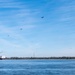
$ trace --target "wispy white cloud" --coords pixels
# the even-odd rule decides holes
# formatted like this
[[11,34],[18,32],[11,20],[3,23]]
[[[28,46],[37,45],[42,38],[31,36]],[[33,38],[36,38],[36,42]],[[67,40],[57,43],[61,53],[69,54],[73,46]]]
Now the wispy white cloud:
[[5,0],[2,0],[4,1],[0,1],[0,8],[23,8],[24,4],[23,6],[21,2],[17,2],[13,0],[7,0],[9,1]]
[[65,5],[58,8],[57,11],[59,11],[63,12],[68,13],[72,11],[75,11],[75,5],[73,4],[67,4],[69,5]]
[[24,24],[12,27],[12,29],[17,30],[23,30],[21,29],[25,30],[29,30],[30,28],[30,30],[34,28],[36,28],[36,26],[34,25],[22,25]]
[[59,20],[59,21],[64,22],[73,21],[75,18],[75,17],[61,17]]
[[[56,0],[58,1],[53,0],[49,1],[51,0],[44,0],[38,1],[37,0],[38,4],[30,4],[30,1],[28,1],[26,5],[23,1],[25,0],[20,1],[16,0],[0,0],[0,10],[1,8],[0,17],[0,45],[3,46],[2,50],[7,50],[6,53],[8,54],[10,53],[11,55],[13,50],[15,56],[16,54],[20,55],[20,53],[24,55],[23,56],[27,54],[31,55],[36,52],[39,55],[43,54],[50,55],[51,52],[52,55],[52,53],[55,54],[53,50],[53,53],[52,50],[50,53],[46,50],[46,49],[50,49],[49,45],[50,43],[52,47],[56,46],[60,47],[57,45],[56,44],[58,43],[59,39],[62,44],[62,42],[61,40],[69,40],[71,41],[73,37],[74,40],[74,32],[73,32],[74,30],[67,25],[65,26],[64,22],[67,21],[69,22],[70,21],[75,19],[74,17],[75,17],[74,13],[75,11],[75,3],[74,5],[75,1],[73,4],[73,1],[71,2],[67,0]],[[39,18],[40,16],[40,19],[42,15],[45,15],[47,18],[42,19],[42,23]],[[62,22],[62,25],[57,24],[55,23],[57,20],[59,24],[59,21]],[[69,50],[64,50],[63,55],[64,53],[65,52]],[[60,52],[56,51],[58,55],[58,53],[59,53],[63,54]],[[39,29],[36,27],[40,26]],[[41,3],[39,5],[39,2],[43,2]],[[32,3],[36,3],[35,1]],[[73,33],[72,35],[70,34]],[[54,41],[57,40],[58,40],[58,41]],[[48,47],[43,47],[46,46]],[[53,22],[52,20],[53,18]],[[45,21],[45,25],[44,23]],[[38,36],[37,34],[38,32]],[[49,37],[49,41],[48,39]],[[42,43],[42,47],[41,45]],[[54,47],[53,49],[55,49]],[[39,54],[40,52],[41,54]],[[28,3],[29,2],[29,5]],[[36,7],[33,7],[34,6]],[[42,53],[43,52],[45,53]]]
[[12,2],[14,0],[0,0],[0,2]]
[[52,11],[54,12],[56,12],[52,14],[56,16],[56,20],[59,21],[71,21],[75,19],[74,17],[75,17],[74,13],[75,11],[75,3],[74,5],[75,1],[73,1],[67,0],[64,4],[63,2],[65,1],[61,0],[62,4],[54,10]]
[[[38,11],[35,9],[31,9],[27,7],[27,6],[23,4],[23,6],[21,2],[16,2],[14,1],[12,2],[13,1],[9,2],[5,3],[5,2],[0,5],[1,8],[11,8],[11,10],[9,10],[9,9],[4,12],[5,11],[1,11],[0,15],[3,15],[0,17],[5,19],[1,20],[2,21],[6,23],[13,23],[14,24],[15,23],[17,25],[30,25],[36,22],[38,22],[38,19],[35,18],[37,14]],[[20,8],[18,9],[14,10],[16,9],[14,8]],[[15,9],[12,9],[13,8]],[[6,12],[6,13],[5,14],[5,12]],[[4,15],[6,16],[3,16]]]
[[[31,29],[35,27],[34,25],[28,25],[20,26],[22,25],[19,26],[9,27],[2,25],[0,25],[0,28],[1,32],[0,33],[10,35],[10,37],[14,39],[19,39],[17,40],[21,39],[19,40],[25,40],[25,36],[24,38],[19,31],[21,31],[20,28],[27,29],[25,30]],[[24,32],[23,31],[23,33],[24,33]]]
[[[27,7],[27,6],[20,2],[19,1],[17,2],[13,0],[8,0],[10,1],[4,0],[5,1],[0,1],[0,8],[5,8],[9,10],[7,10],[1,11],[0,15],[6,15],[1,17],[4,19],[1,19],[0,24],[0,35],[4,35],[0,37],[0,44],[2,43],[6,49],[8,46],[8,51],[6,52],[10,53],[8,52],[10,49],[11,46],[11,49],[15,49],[12,51],[17,52],[19,52],[19,55],[21,50],[25,52],[25,50],[27,54],[28,53],[33,52],[37,47],[38,49],[38,45],[35,46],[36,42],[35,43],[31,42],[31,40],[25,37],[27,36],[21,34],[24,33],[25,35],[25,31],[29,31],[35,29],[36,27],[37,26],[33,24],[37,22],[37,19],[34,17],[37,15],[37,11],[36,9],[32,9],[32,10]],[[22,28],[24,30],[19,30]],[[11,8],[11,10],[8,9]],[[12,52],[11,50],[10,54]]]
[[11,42],[5,39],[0,38],[0,43],[5,46],[9,48],[9,47],[13,47],[20,48],[21,46]]
[[[26,53],[25,53],[26,54],[26,53],[30,53],[30,52],[33,53],[36,49],[39,48],[39,47],[36,42],[34,43],[33,42],[32,43],[30,39],[26,38],[26,36],[22,36],[21,33],[18,31],[18,28],[23,27],[24,29],[31,29],[34,28],[35,26],[32,25],[32,26],[31,25],[28,26],[28,25],[27,26],[18,26],[18,27],[15,26],[11,28],[11,27],[7,27],[8,26],[0,25],[0,30],[1,30],[0,35],[2,34],[2,35],[5,35],[5,37],[3,38],[3,37],[0,37],[0,44],[3,45],[5,48],[9,48],[5,50],[8,50],[8,51],[3,50],[4,48],[1,49],[7,53],[8,51],[10,52],[9,50],[12,50],[13,49],[13,52],[19,52],[20,55],[21,50],[23,52],[24,51],[25,52],[26,51]],[[16,29],[17,29],[17,32]],[[10,49],[10,48],[12,48]],[[18,51],[18,50],[20,50]],[[10,55],[8,54],[8,55]],[[14,55],[15,56],[15,54]],[[24,32],[25,33],[25,32]],[[8,35],[9,35],[9,36]],[[11,51],[12,52],[12,51]],[[17,54],[16,55],[17,55]]]

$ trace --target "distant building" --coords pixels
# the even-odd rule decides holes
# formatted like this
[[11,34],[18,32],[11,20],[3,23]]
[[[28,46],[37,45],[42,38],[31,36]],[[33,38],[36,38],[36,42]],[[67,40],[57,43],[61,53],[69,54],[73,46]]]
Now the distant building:
[[5,59],[7,57],[3,56],[0,56],[0,59]]

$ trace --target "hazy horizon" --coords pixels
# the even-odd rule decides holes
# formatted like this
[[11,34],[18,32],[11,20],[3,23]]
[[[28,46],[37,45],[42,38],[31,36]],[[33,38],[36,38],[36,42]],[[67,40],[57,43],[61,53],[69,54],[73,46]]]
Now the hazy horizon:
[[0,55],[4,55],[8,57],[17,56],[23,57],[27,56],[28,57],[35,56],[39,57],[38,56],[50,57],[51,56],[75,56],[75,0],[0,0],[0,52],[3,52]]

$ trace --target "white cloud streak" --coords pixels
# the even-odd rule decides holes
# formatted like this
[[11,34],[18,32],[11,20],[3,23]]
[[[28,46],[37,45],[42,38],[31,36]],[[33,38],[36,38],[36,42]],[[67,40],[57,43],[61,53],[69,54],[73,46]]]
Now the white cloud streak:
[[23,8],[23,6],[21,2],[16,2],[12,0],[7,0],[9,1],[4,0],[2,1],[0,1],[0,8]]
[[[10,52],[9,49],[12,50],[13,49],[13,52],[15,52],[18,51],[20,53],[20,51],[24,51],[25,52],[26,51],[26,53],[29,53],[32,52],[33,54],[34,50],[36,50],[36,48],[38,48],[39,46],[37,45],[37,43],[30,42],[30,39],[27,39],[26,36],[22,36],[21,33],[20,34],[18,30],[16,31],[15,30],[18,29],[18,27],[12,27],[12,28],[11,27],[7,27],[8,26],[0,25],[0,30],[1,30],[0,34],[7,36],[7,37],[4,38],[3,37],[0,37],[0,44],[3,45],[6,48],[9,48],[5,50],[8,50],[8,51],[6,51],[2,49],[4,51],[7,53],[9,51]],[[25,29],[31,29],[35,27],[32,25],[32,26],[30,25],[30,26],[23,26],[23,28],[25,28]],[[21,26],[19,26],[19,29]],[[8,37],[7,35],[9,35]],[[10,39],[12,39],[10,40]],[[11,48],[11,49],[10,48]],[[19,51],[18,51],[19,50]],[[12,52],[12,51],[11,51]],[[8,55],[9,55],[9,54]]]

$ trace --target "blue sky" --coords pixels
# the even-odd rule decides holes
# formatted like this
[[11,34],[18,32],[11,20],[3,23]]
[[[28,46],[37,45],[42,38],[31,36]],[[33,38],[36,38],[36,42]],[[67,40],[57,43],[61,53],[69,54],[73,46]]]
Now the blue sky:
[[[75,54],[75,0],[0,0],[0,51],[3,52],[1,55],[10,56],[35,56],[33,55],[38,56],[74,56]],[[45,18],[40,18],[43,17]]]

